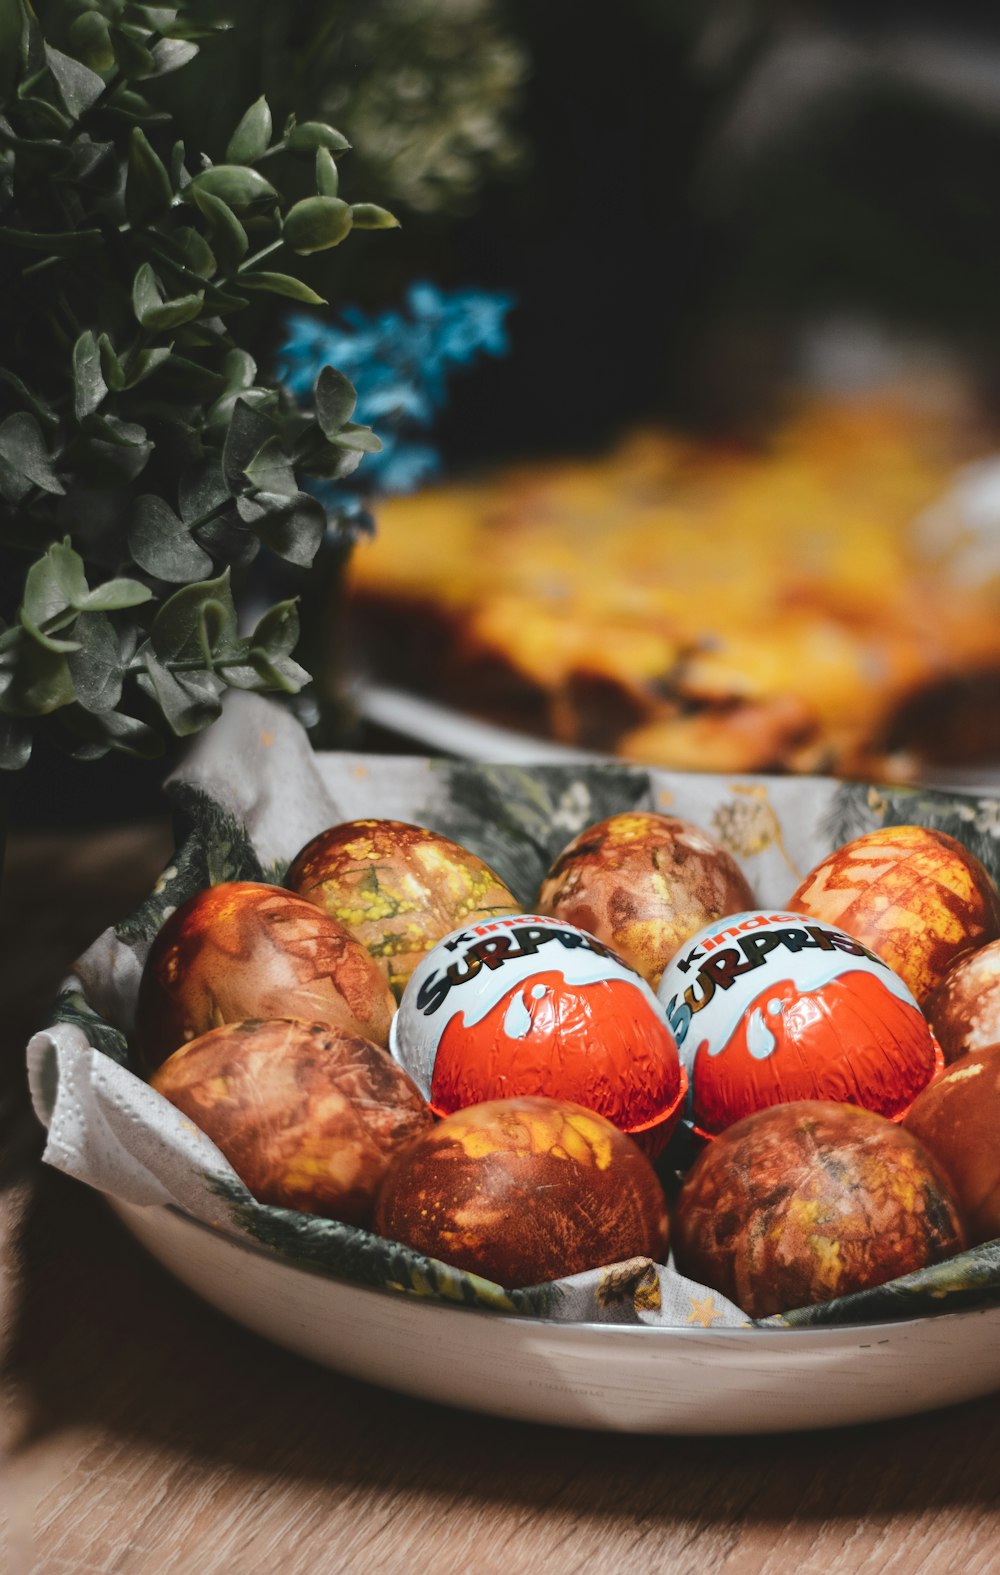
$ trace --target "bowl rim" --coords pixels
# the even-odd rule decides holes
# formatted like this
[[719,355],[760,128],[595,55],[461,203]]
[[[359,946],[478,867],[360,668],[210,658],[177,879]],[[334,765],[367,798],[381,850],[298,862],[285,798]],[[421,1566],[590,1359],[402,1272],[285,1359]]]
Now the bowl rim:
[[[990,1304],[869,1322],[843,1322],[802,1326],[788,1326],[755,1324],[713,1327],[548,1319],[539,1316],[469,1305],[460,1301],[426,1296],[400,1288],[370,1285],[326,1270],[322,1265],[288,1260],[273,1250],[237,1234],[225,1225],[214,1225],[196,1217],[175,1203],[156,1206],[216,1240],[220,1239],[284,1271],[296,1272],[349,1290],[422,1310],[418,1316],[443,1310],[471,1316],[492,1323],[499,1319],[511,1326],[557,1331],[571,1339],[594,1335],[659,1340],[680,1337],[684,1339],[740,1341],[779,1336],[830,1342],[831,1337],[844,1336],[847,1344],[856,1343],[850,1337],[863,1332],[874,1335],[929,1325],[945,1327],[949,1322],[977,1318],[993,1313],[1000,1317],[1000,1305]],[[108,1201],[126,1224],[133,1213],[149,1212],[109,1196]]]

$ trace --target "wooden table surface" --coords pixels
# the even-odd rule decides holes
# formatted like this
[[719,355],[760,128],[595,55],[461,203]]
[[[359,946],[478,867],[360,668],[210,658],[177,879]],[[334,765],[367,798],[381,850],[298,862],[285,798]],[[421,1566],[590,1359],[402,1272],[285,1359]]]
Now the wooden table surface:
[[[12,1149],[6,1127],[8,1161],[0,1193],[0,1570],[58,1575],[217,1575],[325,1575],[329,1572],[570,1572],[640,1570],[681,1575],[857,1575],[1000,1571],[1000,1409],[996,1397],[908,1420],[845,1430],[758,1438],[629,1437],[497,1421],[410,1400],[320,1369],[261,1341],[211,1311],[145,1256],[96,1195]],[[169,845],[165,824],[148,823],[113,832],[17,835],[10,846],[3,891],[0,960],[4,1005],[0,1090],[18,1088],[24,1040],[43,1018],[51,990],[79,947],[143,895],[164,861]]]

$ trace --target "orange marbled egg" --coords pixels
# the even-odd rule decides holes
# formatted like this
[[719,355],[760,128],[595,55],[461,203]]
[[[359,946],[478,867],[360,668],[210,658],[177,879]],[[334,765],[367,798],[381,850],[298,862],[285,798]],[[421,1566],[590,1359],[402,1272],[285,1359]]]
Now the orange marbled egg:
[[665,1257],[669,1224],[662,1188],[650,1164],[635,1144],[604,1118],[574,1103],[537,1096],[492,1101],[468,1107],[447,1117],[400,1154],[389,1167],[376,1204],[375,1227],[379,1233],[460,1268],[479,1274],[508,1288],[530,1285],[638,1256]]
[[412,1082],[385,1051],[353,1032],[288,1019],[231,1023],[202,1035],[173,1053],[154,1074],[150,1083],[214,1141],[258,1201],[360,1225],[369,1225],[376,1193],[392,1157],[432,1125],[432,1114]]
[[673,1248],[678,1271],[728,1297],[752,1317],[763,1317],[869,1288],[951,1256],[966,1246],[965,1230],[947,1181],[936,1161],[909,1131],[873,1112],[834,1102],[809,1100],[778,1105],[743,1118],[702,1151],[685,1178],[677,1198],[673,1220]]
[[1000,1237],[1000,1144],[996,1138],[1000,1127],[1000,1043],[979,1048],[961,1057],[917,1097],[902,1123],[927,1148],[942,1168],[967,1221],[972,1242],[982,1242]]
[[356,820],[329,828],[311,840],[295,857],[285,878],[288,887],[343,924],[363,944],[384,969],[397,998],[423,955],[444,935],[461,926],[520,911],[518,902],[496,874],[478,857],[452,840],[420,826],[386,819]]
[[805,877],[787,905],[791,910],[819,918],[842,929],[876,951],[904,980],[922,1006],[952,964],[962,955],[1000,936],[1000,897],[990,875],[979,859],[952,836],[914,824],[877,829],[836,849]]
[[952,965],[924,1004],[924,1011],[941,1047],[946,1062],[953,1062],[970,1051],[1000,1041],[1000,939],[963,956]]
[[138,1057],[150,1071],[181,1045],[220,1024],[248,1019],[288,1017],[343,1028],[385,1046],[396,1005],[383,975],[364,947],[333,919],[308,902],[276,886],[252,882],[227,882],[205,889],[180,906],[162,925],[149,952],[139,991],[135,1039]]
[[613,949],[655,989],[667,963],[690,936],[715,919],[755,907],[757,899],[732,856],[703,830],[684,820],[651,812],[634,811],[615,815],[591,826],[572,840],[553,863],[540,889],[536,911],[572,923],[596,936]]

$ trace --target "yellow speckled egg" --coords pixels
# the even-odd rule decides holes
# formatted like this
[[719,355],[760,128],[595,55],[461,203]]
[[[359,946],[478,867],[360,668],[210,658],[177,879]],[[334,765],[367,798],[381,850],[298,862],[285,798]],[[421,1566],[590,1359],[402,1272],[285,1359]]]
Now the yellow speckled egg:
[[417,825],[386,819],[356,820],[328,828],[310,841],[293,860],[286,878],[288,888],[318,906],[355,936],[383,967],[397,999],[421,958],[441,937],[462,926],[521,911],[515,898],[495,873],[473,853],[445,837]]
[[756,907],[756,897],[732,856],[700,827],[679,818],[637,811],[615,815],[584,830],[566,847],[552,865],[540,889],[537,911],[573,924],[593,934],[614,950],[655,989],[666,965],[689,937],[717,918]]

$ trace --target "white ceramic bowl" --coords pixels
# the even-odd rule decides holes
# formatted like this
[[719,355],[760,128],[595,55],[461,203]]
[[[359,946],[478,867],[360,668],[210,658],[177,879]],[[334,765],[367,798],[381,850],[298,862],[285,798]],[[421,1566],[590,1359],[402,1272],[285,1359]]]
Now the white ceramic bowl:
[[448,1306],[399,1292],[366,1288],[294,1266],[196,1221],[176,1209],[141,1208],[110,1200],[127,1227],[166,1268],[214,1306],[258,1334],[334,1369],[407,1394],[499,1416],[560,1425],[641,1433],[729,1434],[833,1427],[906,1415],[981,1396],[1000,1386],[1000,1307],[877,1324],[821,1328],[721,1330],[563,1323]]

